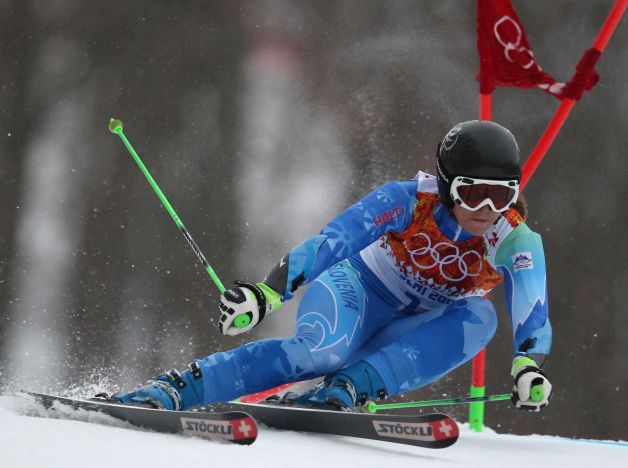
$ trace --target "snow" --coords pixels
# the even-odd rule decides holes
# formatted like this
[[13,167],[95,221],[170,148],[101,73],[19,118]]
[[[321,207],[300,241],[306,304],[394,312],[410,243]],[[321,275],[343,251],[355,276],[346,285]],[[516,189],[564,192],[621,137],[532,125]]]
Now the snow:
[[477,434],[462,426],[460,440],[452,447],[438,450],[418,448],[391,443],[281,431],[262,427],[256,442],[250,446],[239,446],[173,435],[155,433],[132,428],[126,423],[102,415],[68,409],[64,416],[75,419],[58,419],[29,416],[25,413],[51,416],[42,408],[37,406],[32,399],[21,396],[0,396],[0,417],[3,423],[0,427],[1,467],[13,468],[32,467],[56,468],[87,467],[94,468],[131,467],[170,468],[174,466],[251,467],[373,467],[402,466],[503,468],[508,466],[579,467],[628,467],[628,442],[578,440],[544,436],[519,436],[498,434],[489,430]]

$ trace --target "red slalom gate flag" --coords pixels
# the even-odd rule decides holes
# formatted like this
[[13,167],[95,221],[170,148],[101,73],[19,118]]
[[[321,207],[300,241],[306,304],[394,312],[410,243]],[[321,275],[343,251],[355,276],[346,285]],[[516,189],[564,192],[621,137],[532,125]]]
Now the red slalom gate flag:
[[478,76],[481,94],[490,94],[496,86],[514,86],[524,88],[538,87],[560,99],[566,83],[560,83],[547,73],[543,71],[537,62],[532,51],[524,29],[516,13],[509,0],[478,0],[477,32],[478,36],[478,46],[480,58],[480,72]]

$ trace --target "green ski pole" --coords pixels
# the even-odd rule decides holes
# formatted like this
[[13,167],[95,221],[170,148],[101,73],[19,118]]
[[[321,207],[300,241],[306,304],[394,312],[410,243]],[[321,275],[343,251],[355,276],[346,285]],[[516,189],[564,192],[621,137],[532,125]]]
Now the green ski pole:
[[[378,404],[371,401],[365,405],[366,412],[373,413],[381,410],[390,409],[425,407],[459,404],[465,404],[479,402],[486,402],[510,400],[512,394],[498,394],[494,395],[469,397],[464,397],[449,399],[421,401],[417,402],[392,403],[388,404]],[[541,401],[544,396],[543,386],[536,385],[531,388],[530,397],[532,401]]]
[[[113,133],[118,135],[150,184],[158,197],[180,230],[199,260],[201,262],[221,293],[225,292],[225,288],[213,269],[192,237],[159,187],[123,132],[123,122],[117,119],[111,118],[109,125],[109,130]],[[250,318],[245,313],[235,318],[234,324],[239,328],[245,328],[250,322]]]
[[411,408],[424,407],[439,406],[457,404],[470,403],[484,401],[496,401],[509,400],[512,396],[509,394],[501,394],[499,395],[495,395],[476,397],[465,397],[449,399],[423,401],[385,404],[377,404],[373,402],[369,402],[366,406],[367,412],[372,413],[387,409],[394,409]]

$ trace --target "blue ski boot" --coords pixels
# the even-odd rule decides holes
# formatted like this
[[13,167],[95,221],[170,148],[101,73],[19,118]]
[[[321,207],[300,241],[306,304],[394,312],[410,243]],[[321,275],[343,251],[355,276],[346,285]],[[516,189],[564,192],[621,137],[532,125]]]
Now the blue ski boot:
[[[202,405],[204,393],[203,382],[200,366],[194,362],[189,365],[187,370],[181,373],[173,369],[148,381],[146,385],[126,393],[117,393],[108,398],[109,401],[118,402],[129,405],[140,406],[177,411],[190,409]],[[97,396],[102,397],[102,394]]]
[[380,400],[386,398],[387,394],[384,382],[381,377],[373,367],[364,361],[360,361],[356,364],[326,376],[320,384],[301,394],[287,393],[280,403],[334,410],[349,411],[354,411],[357,406],[362,406],[369,400]]

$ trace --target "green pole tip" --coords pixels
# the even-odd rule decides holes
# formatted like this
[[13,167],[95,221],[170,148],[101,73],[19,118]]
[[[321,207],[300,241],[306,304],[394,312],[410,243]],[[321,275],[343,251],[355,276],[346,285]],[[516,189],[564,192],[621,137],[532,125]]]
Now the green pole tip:
[[242,314],[237,316],[234,320],[234,325],[238,328],[244,328],[250,324],[251,322],[251,318],[246,314]]
[[120,133],[123,129],[123,122],[117,119],[111,118],[109,124],[109,131],[115,134]]
[[366,408],[367,412],[370,413],[375,413],[377,409],[377,405],[373,402],[371,401],[367,403]]
[[530,399],[535,402],[537,402],[542,401],[544,397],[544,393],[542,385],[536,385],[531,388]]

